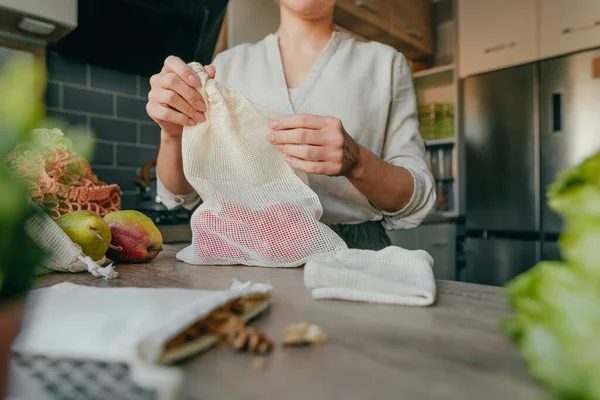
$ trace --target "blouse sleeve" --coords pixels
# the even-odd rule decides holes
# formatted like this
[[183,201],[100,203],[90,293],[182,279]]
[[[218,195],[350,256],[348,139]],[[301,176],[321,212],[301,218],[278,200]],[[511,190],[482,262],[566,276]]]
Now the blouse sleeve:
[[174,209],[178,207],[183,207],[189,210],[193,209],[201,200],[198,194],[194,191],[185,195],[177,195],[169,191],[163,184],[157,174],[156,180],[157,184],[157,195],[161,202],[165,207],[170,210]]
[[392,164],[407,169],[412,175],[414,182],[414,192],[408,204],[401,210],[391,213],[381,210],[384,217],[382,223],[387,230],[412,228],[418,226],[434,207],[436,200],[435,183],[425,158],[425,145],[419,131],[416,98],[409,67],[405,58],[401,53],[397,53],[393,63],[392,86],[393,90],[388,122],[382,157],[386,161]]

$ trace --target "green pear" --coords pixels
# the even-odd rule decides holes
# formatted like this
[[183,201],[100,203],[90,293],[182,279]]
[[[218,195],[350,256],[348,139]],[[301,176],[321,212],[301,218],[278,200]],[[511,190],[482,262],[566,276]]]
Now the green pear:
[[101,216],[93,212],[84,210],[80,210],[65,214],[54,221],[59,225],[59,226],[69,237],[72,241],[80,246],[85,255],[96,261],[101,260],[105,255],[109,247],[113,247],[110,243],[112,239],[110,228]]

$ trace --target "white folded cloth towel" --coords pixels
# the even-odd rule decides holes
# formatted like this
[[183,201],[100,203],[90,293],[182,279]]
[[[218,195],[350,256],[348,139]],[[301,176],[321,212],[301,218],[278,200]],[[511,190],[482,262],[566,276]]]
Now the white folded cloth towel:
[[313,259],[306,263],[304,270],[304,280],[306,287],[312,290],[312,298],[317,299],[332,299],[417,306],[427,306],[434,303],[436,296],[436,283],[432,269],[433,265],[433,258],[424,250],[408,250],[394,245],[378,251],[351,249],[340,251],[333,255],[321,258]]

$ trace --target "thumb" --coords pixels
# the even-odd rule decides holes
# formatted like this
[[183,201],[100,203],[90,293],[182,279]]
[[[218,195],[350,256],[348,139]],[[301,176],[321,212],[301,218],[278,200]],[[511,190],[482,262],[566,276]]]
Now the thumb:
[[214,65],[211,64],[204,67],[205,72],[209,75],[209,78],[214,79],[216,73],[216,69]]

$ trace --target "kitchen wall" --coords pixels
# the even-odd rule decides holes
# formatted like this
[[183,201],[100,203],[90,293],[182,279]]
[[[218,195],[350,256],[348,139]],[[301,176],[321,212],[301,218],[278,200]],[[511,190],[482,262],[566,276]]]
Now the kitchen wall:
[[96,138],[95,152],[91,160],[93,170],[101,181],[118,184],[123,191],[122,204],[123,208],[133,208],[138,190],[133,182],[143,165],[156,157],[160,138],[160,129],[148,116],[145,109],[149,87],[148,77],[119,72],[63,58],[55,53],[48,53],[47,61],[49,85],[46,97],[48,116],[62,119],[71,125],[84,126],[93,132]]

